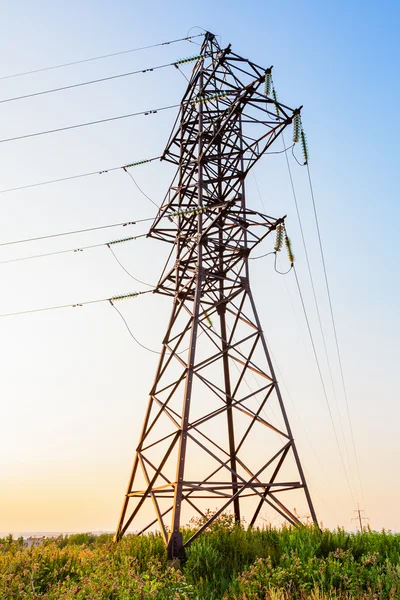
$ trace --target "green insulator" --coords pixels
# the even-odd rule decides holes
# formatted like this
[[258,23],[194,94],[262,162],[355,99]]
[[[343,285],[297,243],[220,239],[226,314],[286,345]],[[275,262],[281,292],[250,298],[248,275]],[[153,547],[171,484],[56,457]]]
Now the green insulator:
[[131,241],[135,239],[134,237],[126,237],[128,238],[124,238],[116,240],[115,240],[108,242],[108,246],[112,245],[126,242]]
[[216,94],[208,96],[198,96],[195,101],[194,99],[194,104],[204,103],[217,99],[222,98],[230,94],[229,93],[228,91],[223,91]]
[[275,88],[272,88],[272,93],[273,99],[275,103],[275,111],[278,119],[279,117],[280,119],[280,113],[277,96]]
[[143,164],[150,162],[150,160],[148,159],[144,160],[143,160],[132,163],[124,166],[125,170],[127,168],[129,168]]
[[268,69],[265,73],[265,84],[264,82],[265,95],[268,97],[270,94],[271,93],[272,81],[271,69]]
[[301,120],[300,115],[299,113],[295,113],[293,117],[293,142],[295,143],[299,142],[301,131]]
[[289,262],[293,265],[295,258],[292,249],[291,241],[289,237],[286,235],[285,239],[285,243],[287,250],[288,254]]
[[304,160],[304,164],[308,164],[309,158],[309,154],[306,136],[303,130],[301,130],[300,136]]
[[173,213],[169,216],[173,218],[179,216],[190,215],[194,215],[202,213],[203,213],[208,209],[205,207],[198,207],[194,209],[189,209]]
[[110,298],[111,301],[117,301],[130,298],[134,298],[141,294],[141,292],[135,292],[137,293],[132,293],[124,295],[122,295]]
[[276,241],[275,246],[274,248],[275,252],[280,252],[281,248],[282,248],[284,235],[284,227],[281,223],[277,225],[276,230]]
[[178,60],[176,63],[173,64],[177,65],[185,64],[187,63],[192,62],[201,58],[203,58],[199,55],[195,55],[197,56],[193,56]]
[[211,319],[208,314],[207,312],[206,315],[206,319],[211,329],[213,326],[213,324]]

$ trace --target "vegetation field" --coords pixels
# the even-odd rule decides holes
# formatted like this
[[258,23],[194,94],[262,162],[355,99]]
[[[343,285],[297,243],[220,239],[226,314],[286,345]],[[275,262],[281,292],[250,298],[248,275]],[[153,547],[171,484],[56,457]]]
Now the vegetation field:
[[[235,526],[228,520],[219,523],[194,542],[187,552],[186,559],[179,569],[167,565],[163,542],[159,536],[152,534],[140,537],[129,535],[116,545],[109,535],[94,536],[89,534],[73,535],[45,541],[42,546],[26,549],[22,539],[0,538],[0,600],[46,599],[169,600],[259,600],[311,600],[344,599],[349,600],[400,599],[400,534],[368,531],[362,534],[349,534],[342,530],[321,532],[314,528],[294,529],[287,527],[278,530],[271,528],[249,530],[242,526]],[[185,532],[186,537],[191,535],[189,527]]]

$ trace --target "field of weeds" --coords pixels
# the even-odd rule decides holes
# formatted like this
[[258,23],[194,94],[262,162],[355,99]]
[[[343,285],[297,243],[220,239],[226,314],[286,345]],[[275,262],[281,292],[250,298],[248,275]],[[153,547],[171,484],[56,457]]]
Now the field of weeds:
[[[225,520],[198,538],[188,550],[185,561],[180,569],[168,568],[162,538],[153,534],[140,537],[129,535],[116,545],[109,535],[94,536],[89,534],[74,535],[45,540],[39,547],[25,549],[22,539],[0,538],[0,600],[46,599],[106,600],[265,600],[345,600],[400,599],[400,534],[368,531],[362,534],[348,534],[342,530],[321,532],[313,527],[297,529],[286,527],[280,529],[268,528],[250,530]],[[186,529],[185,536],[190,536],[190,529]]]

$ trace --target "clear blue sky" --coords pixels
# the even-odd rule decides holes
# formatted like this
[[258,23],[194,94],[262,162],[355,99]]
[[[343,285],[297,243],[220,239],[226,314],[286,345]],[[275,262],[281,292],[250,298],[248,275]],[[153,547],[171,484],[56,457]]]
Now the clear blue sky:
[[[291,106],[304,105],[303,118],[311,154],[310,164],[316,195],[364,491],[358,489],[353,457],[348,467],[354,498],[348,493],[293,280],[273,274],[271,263],[260,261],[252,269],[255,297],[271,348],[284,381],[289,414],[321,520],[328,526],[355,527],[350,521],[357,501],[366,509],[372,527],[399,530],[398,425],[400,416],[397,371],[399,361],[398,194],[398,109],[400,97],[398,24],[400,9],[396,2],[210,2],[115,2],[15,2],[3,9],[0,40],[1,76],[186,36],[195,25],[220,35],[221,46],[232,43],[233,50],[265,66],[274,65],[274,80],[280,99]],[[108,304],[0,320],[1,399],[0,531],[35,531],[112,529],[116,523],[157,357],[136,346]],[[170,112],[0,145],[0,189],[116,166],[160,154],[176,115]],[[122,171],[107,175],[0,196],[0,242],[151,216],[155,211]],[[0,106],[0,139],[180,102],[186,81],[173,69]],[[139,288],[117,265],[106,248],[86,253],[1,265],[0,313],[105,297]],[[196,53],[195,45],[186,43],[19,78],[0,80],[0,99],[168,62]],[[268,214],[287,214],[299,271],[327,382],[330,378],[323,357],[284,156],[265,158],[256,169],[256,179]],[[305,169],[292,165],[317,285],[347,444],[351,445],[329,318]],[[155,297],[120,305],[137,337],[155,349],[160,345],[169,308],[166,301]],[[135,276],[154,281],[165,256],[165,249],[139,241],[118,249],[120,257]],[[99,233],[1,249],[0,260],[101,242],[120,236],[114,232]],[[134,172],[139,184],[157,201],[166,191],[173,171],[156,163]],[[253,177],[249,177],[249,205],[262,209]],[[328,383],[331,404],[339,427],[333,394]]]

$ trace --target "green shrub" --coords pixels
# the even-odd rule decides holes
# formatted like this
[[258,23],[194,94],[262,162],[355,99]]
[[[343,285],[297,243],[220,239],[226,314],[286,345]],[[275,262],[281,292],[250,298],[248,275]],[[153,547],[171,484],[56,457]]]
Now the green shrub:
[[[341,529],[332,532],[327,530],[321,531],[314,527],[294,529],[290,527],[253,529],[237,524],[230,518],[219,519],[189,546],[181,570],[168,568],[164,544],[160,535],[151,533],[140,537],[128,535],[115,545],[110,535],[77,534],[46,540],[38,547],[26,548],[22,539],[15,540],[10,536],[0,540],[0,600],[56,599],[77,600],[339,600],[398,600],[400,596],[400,535],[384,531],[380,533],[371,531],[361,534],[349,534]],[[190,526],[183,532],[185,541],[194,533]]]

